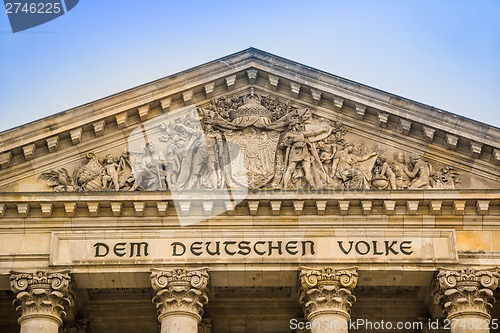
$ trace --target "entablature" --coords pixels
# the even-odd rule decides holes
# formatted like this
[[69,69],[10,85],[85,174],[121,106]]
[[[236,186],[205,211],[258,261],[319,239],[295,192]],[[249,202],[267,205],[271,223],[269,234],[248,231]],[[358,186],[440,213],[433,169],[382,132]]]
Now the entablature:
[[[82,193],[4,193],[0,201],[0,222],[20,218],[26,219],[81,218],[109,217],[126,219],[132,217],[146,218],[153,217],[194,217],[200,220],[228,216],[256,218],[278,216],[295,216],[344,217],[371,216],[375,217],[392,216],[416,217],[420,216],[441,216],[464,221],[464,217],[473,217],[480,221],[483,216],[500,217],[500,190],[413,190],[411,191],[367,191],[351,192],[329,191],[250,191],[240,195],[234,191],[229,198],[226,193],[218,197],[215,192],[189,191],[174,194],[154,192],[104,192]],[[500,227],[499,220],[491,221],[491,227]]]

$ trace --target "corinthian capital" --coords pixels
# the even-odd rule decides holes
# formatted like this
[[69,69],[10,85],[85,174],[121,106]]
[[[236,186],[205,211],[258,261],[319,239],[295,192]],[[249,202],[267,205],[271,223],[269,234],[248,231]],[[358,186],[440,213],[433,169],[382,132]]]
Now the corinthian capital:
[[21,316],[19,320],[21,321],[30,317],[42,315],[49,316],[60,324],[62,323],[62,319],[66,314],[67,309],[74,304],[74,295],[71,288],[71,279],[68,271],[50,272],[41,270],[39,271],[26,273],[22,272],[12,272],[10,279],[11,290],[17,295],[14,303]]
[[208,304],[208,292],[207,288],[209,276],[208,273],[208,268],[192,269],[187,269],[179,268],[171,270],[153,270],[150,276],[152,286],[155,292],[153,299],[158,311],[160,322],[161,318],[170,314],[183,312],[196,317],[200,322],[203,312],[203,305]]
[[299,294],[299,299],[303,306],[306,318],[311,319],[316,313],[325,312],[336,313],[344,315],[348,320],[351,307],[356,299],[352,292],[356,285],[358,276],[356,267],[352,267],[344,269],[336,269],[329,267],[319,269],[301,268],[299,275],[301,286]]
[[493,296],[493,292],[498,286],[500,275],[499,268],[477,271],[473,268],[468,267],[461,269],[453,270],[443,269],[437,274],[436,287],[433,293],[434,302],[441,305],[448,316],[448,318],[452,318],[458,315],[466,313],[467,314],[474,313],[489,318],[489,312],[495,300]]

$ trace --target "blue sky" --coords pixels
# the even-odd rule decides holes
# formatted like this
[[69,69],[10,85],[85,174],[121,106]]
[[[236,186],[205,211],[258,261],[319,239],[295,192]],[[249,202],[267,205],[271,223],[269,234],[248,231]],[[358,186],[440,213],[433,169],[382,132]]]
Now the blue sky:
[[384,1],[228,1],[82,0],[72,11],[50,22],[26,31],[13,34],[4,10],[0,16],[0,131],[24,124],[236,52],[251,46],[400,96],[500,127],[500,1],[423,0],[417,1],[388,0]]

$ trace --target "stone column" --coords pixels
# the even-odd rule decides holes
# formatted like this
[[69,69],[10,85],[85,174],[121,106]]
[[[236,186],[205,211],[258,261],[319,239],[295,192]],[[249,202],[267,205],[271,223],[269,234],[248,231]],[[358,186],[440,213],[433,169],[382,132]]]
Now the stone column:
[[301,268],[299,276],[301,287],[299,293],[299,299],[304,309],[304,316],[311,322],[311,333],[344,333],[348,332],[348,322],[350,319],[350,310],[352,305],[356,299],[352,292],[356,285],[358,276],[356,267],[352,267],[344,269],[336,269],[329,267],[319,269]]
[[51,272],[41,270],[29,273],[13,272],[10,278],[11,289],[16,294],[16,298],[14,302],[16,309],[20,313],[20,317],[18,321],[21,327],[20,333],[58,333],[58,330],[62,323],[62,319],[66,314],[67,309],[74,305],[74,297],[71,287],[71,279],[67,271]]
[[488,324],[491,319],[489,312],[495,300],[493,296],[493,291],[497,288],[500,275],[499,269],[493,269],[477,271],[473,268],[466,268],[454,270],[443,269],[438,272],[436,283],[436,287],[433,293],[434,303],[442,306],[447,316],[451,333],[485,333],[489,332]]
[[153,299],[159,314],[158,319],[161,325],[161,333],[198,333],[198,324],[201,320],[203,312],[203,306],[208,303],[207,287],[209,277],[207,268],[193,269],[187,269],[179,268],[170,270],[153,270],[150,276],[152,286],[155,292]]

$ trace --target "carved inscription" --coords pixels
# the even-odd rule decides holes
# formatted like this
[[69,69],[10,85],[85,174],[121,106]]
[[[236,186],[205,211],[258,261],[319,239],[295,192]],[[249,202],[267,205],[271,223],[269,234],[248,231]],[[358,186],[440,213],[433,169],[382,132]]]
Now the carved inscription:
[[135,257],[148,256],[148,250],[149,244],[146,242],[131,242],[129,243],[125,242],[121,242],[117,243],[113,246],[107,244],[102,242],[98,242],[93,245],[95,249],[95,258],[106,257],[110,252],[111,247],[114,254],[119,257],[125,257],[128,253],[128,257]]
[[197,241],[188,246],[182,242],[171,242],[172,252],[172,256],[183,256],[188,251],[195,256],[209,255],[210,256],[219,256],[223,254],[231,256],[239,255],[244,256],[250,255],[252,252],[260,256],[269,256],[276,255],[280,256],[286,253],[293,256],[297,256],[313,255],[316,253],[314,241],[307,240],[295,241],[258,241],[254,242],[248,241],[238,241],[233,240],[229,241],[223,241],[205,242]]
[[[169,255],[173,257],[184,257],[187,253],[197,257],[202,256],[208,256],[212,257],[221,256],[247,256],[253,254],[260,256],[280,256],[284,255],[297,256],[316,255],[316,245],[314,241],[310,240],[291,240],[287,241],[277,240],[261,240],[257,241],[237,240],[227,240],[225,241],[196,241],[189,243],[178,241],[170,242],[170,251]],[[353,253],[363,256],[369,255],[378,256],[383,256],[400,255],[409,256],[413,253],[411,240],[378,240],[368,241],[338,240],[337,245],[340,253],[346,256]],[[92,245],[95,250],[94,257],[99,258],[106,257],[112,253],[118,257],[149,257],[148,250],[150,246],[148,242],[120,242],[113,244],[108,244],[104,242],[97,242]]]
[[375,256],[379,255],[384,256],[403,254],[403,255],[408,256],[413,253],[412,246],[412,241],[407,240],[403,241],[399,241],[395,240],[390,241],[386,240],[382,241],[365,241],[348,241],[346,242],[342,241],[338,241],[339,248],[343,253],[347,255],[353,251],[360,255],[366,255],[371,254]]
[[54,233],[50,261],[52,265],[91,265],[105,262],[143,264],[172,262],[193,263],[206,263],[223,261],[228,263],[257,262],[321,263],[326,262],[406,262],[410,261],[440,263],[456,263],[458,259],[453,230],[445,230],[411,231],[399,229],[389,230],[395,236],[373,235],[371,230],[359,232],[355,236],[345,235],[345,231],[337,231],[343,235],[336,235],[330,228],[306,232],[290,231],[277,233],[269,232],[247,233],[242,231],[226,232],[222,238],[220,233],[208,230],[158,231],[136,234],[124,234],[113,237],[105,233],[96,232],[90,235],[85,233]]

